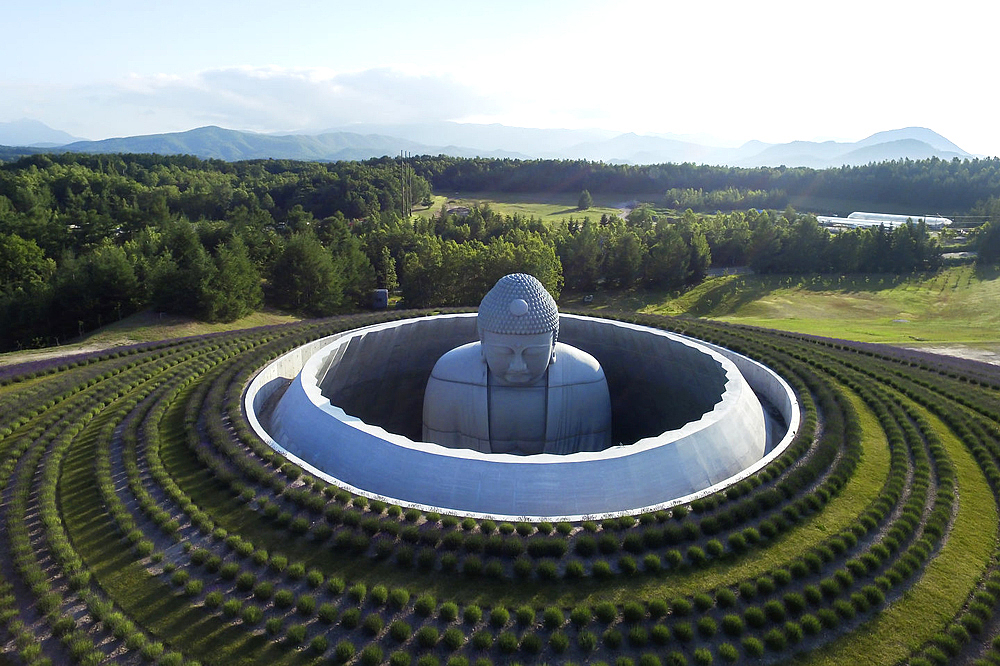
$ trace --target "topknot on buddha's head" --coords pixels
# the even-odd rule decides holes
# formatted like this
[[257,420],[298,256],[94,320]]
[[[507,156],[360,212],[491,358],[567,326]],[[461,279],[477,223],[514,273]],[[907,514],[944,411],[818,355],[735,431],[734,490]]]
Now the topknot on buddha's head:
[[478,310],[477,325],[480,335],[484,331],[508,335],[531,335],[550,332],[553,334],[553,342],[557,338],[559,323],[557,307],[553,298],[539,281],[532,276],[520,272],[502,277],[482,300]]

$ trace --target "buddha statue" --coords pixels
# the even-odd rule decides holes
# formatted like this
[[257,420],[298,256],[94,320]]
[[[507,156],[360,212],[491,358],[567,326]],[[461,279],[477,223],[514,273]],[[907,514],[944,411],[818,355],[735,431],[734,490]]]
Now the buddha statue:
[[436,362],[426,386],[423,407],[423,439],[446,447],[472,449],[483,453],[532,454],[562,454],[603,450],[611,445],[611,405],[605,374],[596,359],[583,351],[557,341],[559,320],[555,302],[537,278],[525,274],[512,274],[500,279],[480,303],[477,318],[479,340],[448,351]]

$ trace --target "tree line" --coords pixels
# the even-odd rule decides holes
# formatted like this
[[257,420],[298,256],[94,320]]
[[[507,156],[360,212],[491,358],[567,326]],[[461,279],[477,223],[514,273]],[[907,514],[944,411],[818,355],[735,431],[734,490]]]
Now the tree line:
[[922,210],[954,214],[968,212],[977,202],[1000,195],[1000,158],[901,160],[820,170],[803,167],[765,167],[743,168],[691,164],[624,165],[576,160],[469,159],[440,156],[413,158],[414,169],[438,190],[514,192],[543,192],[637,194],[663,194],[666,205],[679,209],[732,210],[752,207],[782,209],[795,197],[806,196],[836,200],[861,200],[875,204],[906,205]]
[[[368,304],[373,287],[399,290],[407,306],[474,305],[499,277],[514,270],[533,273],[558,297],[561,289],[634,288],[679,289],[702,280],[711,266],[750,266],[760,272],[905,271],[934,269],[939,261],[937,243],[922,224],[829,233],[810,215],[757,207],[714,214],[663,214],[646,205],[635,208],[626,217],[579,214],[556,225],[522,215],[502,215],[485,206],[459,212],[442,211],[429,218],[403,216],[401,164],[389,159],[324,164],[272,159],[233,163],[182,156],[128,155],[34,155],[0,166],[0,349],[57,343],[146,308],[214,321],[230,321],[266,305],[317,317]],[[461,160],[442,158],[412,158],[405,180],[410,201],[427,200],[433,188],[454,187],[456,173],[496,169],[499,184],[510,183],[518,163],[501,160]],[[668,180],[667,196],[738,202],[770,192],[757,184],[721,182],[722,189],[699,190]],[[540,188],[579,167],[632,179],[641,169],[572,162],[522,162],[523,173],[541,177]],[[1000,220],[1000,200],[994,196],[975,205]],[[982,239],[1000,237],[983,231]]]

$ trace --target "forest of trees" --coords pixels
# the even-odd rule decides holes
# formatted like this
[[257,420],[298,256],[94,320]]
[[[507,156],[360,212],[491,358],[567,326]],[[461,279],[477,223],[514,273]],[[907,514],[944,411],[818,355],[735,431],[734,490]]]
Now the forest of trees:
[[[151,155],[32,155],[0,166],[0,349],[54,344],[146,308],[227,322],[267,305],[316,317],[368,304],[373,287],[398,289],[407,306],[474,305],[499,277],[514,270],[534,273],[556,297],[564,286],[574,290],[645,287],[673,290],[702,280],[710,266],[749,266],[758,272],[875,271],[903,272],[936,268],[940,259],[936,241],[921,224],[830,233],[811,216],[763,205],[781,200],[780,191],[794,191],[806,177],[798,170],[734,170],[686,165],[627,167],[577,162],[413,158],[407,184],[409,201],[425,200],[433,189],[517,189],[533,182],[534,190],[647,191],[654,186],[686,212],[668,216],[639,205],[626,218],[588,216],[585,210],[555,226],[524,216],[505,216],[482,206],[462,215],[441,213],[431,218],[403,218],[400,164],[389,159],[324,164],[274,160],[233,163]],[[904,182],[895,198],[915,187],[904,172],[934,191],[937,177],[949,178],[957,191],[988,193],[960,204],[996,221],[979,232],[985,250],[1000,244],[1000,184],[996,163],[987,160],[961,163],[930,161],[898,164],[888,183]],[[812,172],[811,179],[878,180],[883,167],[876,164],[868,175],[855,169]],[[689,208],[725,202],[747,208],[712,215],[696,214]]]
[[940,159],[890,161],[869,165],[818,170],[804,167],[770,167],[742,168],[691,164],[623,165],[584,161],[557,160],[471,159],[438,156],[414,158],[415,171],[441,190],[517,192],[564,192],[576,194],[585,189],[591,193],[636,194],[666,193],[666,205],[680,208],[706,206],[710,209],[785,208],[792,197],[805,195],[833,200],[860,200],[878,204],[908,205],[916,209],[953,214],[969,211],[976,203],[1000,195],[1000,158],[944,161]]

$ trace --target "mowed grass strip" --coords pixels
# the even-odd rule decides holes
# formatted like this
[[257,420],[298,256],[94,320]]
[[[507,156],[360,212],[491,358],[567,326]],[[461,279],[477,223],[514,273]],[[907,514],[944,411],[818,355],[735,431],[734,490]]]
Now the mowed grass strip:
[[847,393],[861,423],[864,453],[845,489],[829,502],[823,510],[762,550],[729,563],[657,577],[616,578],[613,582],[598,581],[588,577],[567,585],[561,581],[556,582],[478,579],[471,585],[460,576],[449,576],[412,569],[403,571],[391,564],[374,562],[368,558],[337,554],[330,548],[319,548],[304,538],[291,538],[289,531],[247,509],[246,505],[197,461],[184,442],[182,407],[177,406],[168,411],[161,429],[161,454],[165,467],[184,492],[202,509],[208,511],[219,526],[248,537],[257,546],[319,568],[328,574],[338,573],[349,580],[400,586],[461,602],[491,605],[499,603],[509,605],[526,603],[571,606],[579,603],[609,600],[621,603],[640,595],[644,598],[689,594],[719,586],[730,585],[761,575],[793,559],[803,552],[850,525],[869,503],[874,501],[888,477],[890,458],[886,437],[873,413],[857,395]]
[[[176,623],[183,617],[176,616],[170,620],[170,626],[164,627],[167,632],[180,632],[177,642],[204,664],[237,665],[266,663],[279,665],[288,664],[313,663],[301,653],[285,649],[280,643],[242,625],[225,619],[203,607],[189,607],[189,611],[196,611],[200,616],[198,623],[191,626]],[[202,374],[206,378],[195,381],[176,393],[163,419],[168,422],[170,416],[183,418],[184,402],[197,387],[199,381],[210,381],[211,371]],[[195,603],[184,599],[174,591],[175,598],[186,604]],[[164,429],[162,421],[160,425],[162,439]],[[213,484],[218,485],[214,477],[210,475]],[[220,552],[225,549],[220,545]]]
[[740,558],[733,564],[721,564],[703,569],[690,570],[661,579],[650,579],[648,583],[619,590],[613,599],[618,602],[628,601],[638,594],[647,599],[692,594],[701,591],[734,584],[758,577],[793,560],[802,553],[851,525],[869,504],[877,498],[888,477],[890,466],[890,453],[886,436],[874,414],[855,393],[848,394],[861,425],[863,454],[854,473],[840,493],[828,502],[824,509],[761,550]]
[[150,574],[124,542],[103,504],[94,471],[93,461],[96,454],[96,436],[107,419],[124,417],[121,411],[111,408],[103,411],[81,432],[64,462],[58,489],[62,516],[73,545],[94,576],[95,581],[114,602],[134,621],[164,643],[189,655],[197,655],[206,664],[255,663],[249,656],[263,648],[263,639],[250,637],[237,627],[195,606],[164,581]]
[[988,566],[997,545],[998,515],[996,500],[982,472],[972,455],[941,421],[925,410],[920,410],[938,434],[955,468],[959,495],[957,516],[946,541],[936,557],[930,561],[923,574],[903,598],[849,635],[837,640],[807,656],[796,659],[794,663],[812,666],[832,666],[846,664],[892,664],[904,659],[914,650],[944,628],[964,604],[970,591]]
[[415,594],[429,593],[444,599],[460,602],[491,605],[529,599],[540,583],[534,581],[493,580],[484,577],[475,579],[473,583],[459,575],[442,575],[440,571],[423,571],[415,568],[401,569],[390,562],[378,562],[367,557],[337,551],[331,544],[322,545],[293,534],[287,529],[253,511],[208,469],[202,465],[186,444],[183,420],[184,410],[179,399],[167,412],[161,426],[161,457],[164,467],[184,493],[200,508],[209,514],[217,526],[244,537],[257,547],[266,549],[269,553],[285,555],[291,561],[320,569],[326,576],[339,575],[351,582],[366,582],[369,586],[380,583],[392,587],[405,587]]

